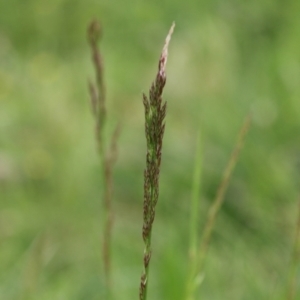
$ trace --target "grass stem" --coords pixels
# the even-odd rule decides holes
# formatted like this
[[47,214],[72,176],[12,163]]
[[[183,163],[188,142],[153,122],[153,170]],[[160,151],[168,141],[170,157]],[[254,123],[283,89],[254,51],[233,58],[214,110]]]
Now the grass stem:
[[200,186],[202,166],[202,153],[201,136],[199,131],[197,139],[196,153],[195,158],[195,164],[193,180],[192,193],[190,211],[190,226],[189,239],[190,243],[189,248],[189,271],[187,283],[187,291],[194,280],[195,269],[197,257],[198,240],[198,236],[199,214],[200,192]]

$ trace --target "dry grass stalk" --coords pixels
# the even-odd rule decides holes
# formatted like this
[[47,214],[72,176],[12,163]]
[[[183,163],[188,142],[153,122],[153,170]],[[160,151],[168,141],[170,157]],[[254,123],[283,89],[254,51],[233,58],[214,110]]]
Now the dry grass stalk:
[[159,60],[158,71],[156,78],[150,89],[149,98],[144,94],[143,97],[143,102],[145,110],[145,132],[147,143],[146,168],[144,172],[144,192],[143,215],[143,231],[142,233],[145,246],[143,264],[144,262],[144,269],[141,277],[139,298],[140,296],[140,300],[146,300],[147,296],[148,279],[149,271],[149,265],[151,257],[151,241],[152,227],[155,216],[155,209],[159,195],[159,179],[164,131],[165,127],[164,120],[166,113],[166,102],[162,104],[162,95],[166,80],[166,75],[165,71],[168,54],[168,47],[175,25],[173,24],[168,34]]
[[89,88],[91,100],[92,111],[94,115],[96,122],[96,134],[98,150],[100,153],[101,157],[104,157],[104,151],[103,128],[105,123],[106,115],[106,106],[105,108],[106,93],[104,81],[103,76],[103,62],[101,54],[98,48],[98,43],[101,37],[102,33],[100,24],[94,19],[90,24],[88,28],[88,40],[90,45],[92,56],[92,60],[95,68],[96,78],[96,86],[91,82],[89,82]]
[[106,150],[105,143],[103,136],[106,119],[106,108],[105,104],[106,100],[105,86],[103,78],[103,62],[101,54],[98,48],[98,43],[102,33],[99,22],[93,20],[88,27],[88,40],[90,45],[92,56],[92,60],[95,68],[96,78],[96,85],[90,82],[89,83],[89,87],[92,111],[95,118],[96,126],[96,136],[98,151],[102,162],[104,185],[104,203],[105,217],[103,239],[103,247],[102,252],[105,277],[106,283],[109,293],[111,293],[111,240],[113,220],[112,203],[113,186],[112,177],[112,169],[117,157],[117,141],[120,131],[120,125],[117,126],[113,134],[109,148]]

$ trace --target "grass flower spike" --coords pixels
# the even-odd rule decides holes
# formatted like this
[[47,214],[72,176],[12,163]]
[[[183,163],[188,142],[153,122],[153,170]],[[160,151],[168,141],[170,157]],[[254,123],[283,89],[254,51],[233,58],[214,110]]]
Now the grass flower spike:
[[164,131],[165,127],[164,121],[166,114],[166,102],[163,103],[162,98],[163,89],[166,83],[166,66],[168,54],[168,46],[175,26],[174,22],[167,36],[159,61],[158,68],[158,72],[154,81],[150,89],[149,96],[143,95],[143,102],[145,110],[145,132],[147,144],[146,165],[146,169],[144,172],[144,192],[143,215],[143,229],[142,233],[145,246],[144,255],[144,268],[140,284],[140,300],[146,300],[147,296],[147,292],[149,269],[149,265],[151,257],[151,241],[152,227],[155,216],[155,209],[159,195],[159,179]]
[[88,40],[90,45],[92,56],[92,60],[94,65],[96,76],[96,84],[89,82],[89,87],[92,111],[95,119],[96,129],[95,127],[98,152],[101,160],[103,173],[103,181],[104,193],[103,200],[105,217],[104,218],[103,247],[102,251],[105,280],[108,294],[108,298],[110,298],[111,292],[111,240],[113,220],[112,203],[113,186],[112,173],[113,166],[116,160],[117,154],[117,145],[116,145],[120,130],[120,125],[117,126],[111,138],[109,147],[105,147],[104,134],[104,129],[106,122],[106,99],[105,86],[103,78],[103,62],[101,54],[98,48],[98,43],[102,33],[99,22],[93,20],[88,27]]

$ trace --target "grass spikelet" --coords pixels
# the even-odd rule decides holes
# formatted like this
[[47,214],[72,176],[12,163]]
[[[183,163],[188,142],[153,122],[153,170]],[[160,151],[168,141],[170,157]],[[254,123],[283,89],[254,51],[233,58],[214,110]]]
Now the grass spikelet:
[[147,293],[149,270],[149,266],[152,252],[151,247],[152,226],[155,218],[155,209],[159,195],[159,178],[162,152],[163,139],[165,127],[164,121],[167,107],[166,102],[163,103],[162,98],[163,91],[166,81],[166,66],[168,54],[168,46],[175,26],[174,22],[165,41],[165,42],[159,61],[157,75],[150,89],[149,96],[143,95],[143,101],[145,112],[145,132],[147,144],[146,164],[146,168],[144,172],[144,191],[143,214],[143,226],[142,235],[145,246],[143,264],[144,269],[141,278],[139,296],[140,300],[147,300]]

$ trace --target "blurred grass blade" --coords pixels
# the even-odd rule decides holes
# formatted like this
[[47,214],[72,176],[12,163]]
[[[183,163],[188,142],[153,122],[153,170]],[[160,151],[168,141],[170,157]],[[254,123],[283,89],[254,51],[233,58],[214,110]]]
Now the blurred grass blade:
[[197,238],[198,235],[197,230],[199,223],[199,212],[200,184],[202,168],[202,161],[203,157],[202,151],[201,138],[200,131],[197,138],[196,154],[195,159],[195,166],[193,179],[192,194],[191,200],[190,221],[190,254],[194,257],[198,243]]
[[251,118],[249,114],[246,118],[240,131],[233,151],[226,167],[224,171],[222,180],[217,191],[216,197],[211,206],[208,213],[208,218],[204,227],[202,238],[199,249],[195,270],[194,279],[188,290],[188,295],[187,300],[195,299],[195,292],[200,281],[199,279],[202,275],[204,262],[209,246],[211,236],[214,226],[217,215],[222,204],[224,200],[224,196],[231,178],[233,170],[236,164],[246,136],[249,130],[251,122]]
[[26,254],[26,260],[23,271],[22,276],[22,282],[21,295],[20,299],[24,300],[28,300],[33,299],[37,292],[39,286],[39,282],[43,267],[44,267],[45,260],[44,256],[48,240],[48,235],[44,232],[36,236],[32,242]]
[[294,300],[296,295],[297,277],[297,273],[299,269],[300,263],[300,198],[298,201],[298,217],[296,227],[296,232],[295,236],[294,247],[291,260],[290,269],[290,270],[287,293],[287,300]]
[[193,285],[196,269],[195,270],[196,264],[196,259],[198,243],[198,237],[199,215],[200,191],[200,186],[202,167],[203,154],[202,151],[201,135],[199,130],[197,138],[196,152],[195,159],[195,165],[193,179],[192,192],[190,210],[190,214],[189,243],[190,241],[189,250],[189,271],[187,282],[187,295],[189,294],[190,286]]

